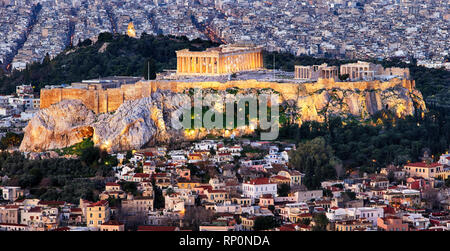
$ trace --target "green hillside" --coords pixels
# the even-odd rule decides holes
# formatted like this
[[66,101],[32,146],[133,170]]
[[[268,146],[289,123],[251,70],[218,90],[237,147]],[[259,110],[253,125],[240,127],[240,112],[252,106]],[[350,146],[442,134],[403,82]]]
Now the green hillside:
[[143,34],[140,39],[131,38],[125,35],[113,35],[109,33],[102,33],[94,44],[89,39],[82,42],[76,47],[68,48],[57,56],[51,60],[47,57],[40,63],[34,63],[28,66],[26,70],[13,72],[10,77],[3,75],[0,79],[0,93],[4,94],[8,94],[15,91],[15,86],[25,83],[31,83],[38,90],[46,85],[61,84],[69,84],[72,82],[101,77],[112,76],[147,76],[148,62],[150,62],[150,66],[151,76],[155,77],[155,72],[159,72],[165,69],[176,69],[176,56],[175,51],[186,48],[193,50],[201,50],[219,45],[212,42],[198,39],[189,41],[186,37],[164,36],[154,36]]

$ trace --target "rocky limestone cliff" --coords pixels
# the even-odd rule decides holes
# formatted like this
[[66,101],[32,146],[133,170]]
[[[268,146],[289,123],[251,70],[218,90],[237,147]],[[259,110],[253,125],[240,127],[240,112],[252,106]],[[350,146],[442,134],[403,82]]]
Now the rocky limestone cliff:
[[357,90],[342,90],[338,88],[328,89],[321,89],[311,93],[300,90],[295,107],[293,107],[297,114],[297,120],[300,124],[305,121],[316,121],[323,122],[328,117],[332,115],[339,116],[345,118],[352,116],[359,119],[367,119],[375,113],[384,109],[392,111],[399,117],[403,117],[414,114],[415,109],[427,110],[420,91],[414,90],[411,91],[400,86],[395,87],[386,89]]
[[171,129],[171,113],[180,107],[173,105],[172,99],[174,94],[170,92],[155,92],[149,97],[144,98],[132,101],[128,101],[123,104],[112,114],[101,114],[96,122],[91,125],[93,129],[93,140],[96,145],[109,150],[114,151],[133,149],[138,149],[147,143],[168,142],[178,140],[183,138],[183,131]]
[[95,121],[96,116],[92,111],[87,109],[80,100],[65,100],[46,109],[40,110],[30,121],[24,130],[25,132],[23,140],[20,147],[20,151],[38,151],[61,148],[81,142],[86,137],[92,135],[93,129],[89,125]]
[[[138,149],[144,146],[162,142],[166,143],[175,142],[185,139],[195,139],[202,138],[209,134],[227,136],[233,133],[237,136],[251,132],[247,127],[241,131],[215,130],[200,129],[196,130],[176,130],[171,127],[171,114],[179,108],[174,101],[178,97],[175,92],[159,90],[147,97],[124,102],[115,112],[96,115],[78,100],[64,100],[38,112],[29,123],[25,129],[24,139],[20,147],[20,151],[41,151],[67,147],[79,142],[86,137],[92,137],[95,144],[100,147],[112,151]],[[327,117],[332,116],[351,117],[364,120],[380,110],[390,110],[400,117],[412,115],[416,109],[427,110],[420,91],[410,90],[399,85],[391,88],[366,90],[333,88],[329,89],[318,89],[311,92],[299,85],[297,99],[287,98],[281,94],[279,101],[282,105],[285,113],[291,116],[290,121],[295,121],[300,124],[306,121],[325,121]],[[255,89],[239,89],[237,93],[250,94],[277,92],[268,88],[264,89]],[[229,91],[225,90],[204,89],[203,94],[212,93],[222,96],[231,95]],[[183,93],[189,93],[188,89]]]
[[171,113],[179,107],[172,105],[171,100],[175,94],[168,91],[159,91],[148,97],[123,103],[114,113],[101,114],[97,116],[78,100],[65,100],[46,109],[40,110],[29,123],[25,129],[25,136],[20,147],[20,151],[40,151],[63,148],[80,142],[87,137],[92,137],[95,145],[110,151],[118,151],[132,149],[137,149],[148,143],[167,142],[183,138],[183,130],[173,130],[170,126]]

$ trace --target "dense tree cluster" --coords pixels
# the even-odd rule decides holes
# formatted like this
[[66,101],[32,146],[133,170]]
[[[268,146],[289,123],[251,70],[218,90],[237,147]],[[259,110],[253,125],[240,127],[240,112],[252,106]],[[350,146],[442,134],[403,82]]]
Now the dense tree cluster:
[[112,170],[110,165],[105,164],[104,154],[94,148],[87,148],[79,159],[70,159],[60,158],[37,160],[26,159],[22,154],[17,152],[13,153],[4,152],[0,153],[0,177],[8,177],[3,179],[2,185],[6,185],[19,186],[30,191],[30,195],[34,198],[39,198],[43,200],[63,200],[73,203],[77,203],[80,198],[91,200],[96,200],[98,195],[102,190],[104,186],[104,177],[113,176]]
[[186,226],[194,230],[194,231],[198,231],[201,224],[212,221],[214,217],[214,212],[205,208],[206,207],[198,206],[192,206],[186,208],[185,214],[182,221]]
[[254,222],[254,230],[256,231],[260,231],[265,230],[272,229],[281,225],[279,221],[276,217],[272,216],[257,216]]
[[7,132],[0,140],[0,149],[3,150],[16,147],[19,147],[23,138],[23,134],[18,134],[10,132]]
[[313,220],[315,224],[314,225],[312,229],[314,231],[326,231],[329,223],[329,221],[325,214],[321,213],[320,213],[313,215]]
[[309,188],[319,188],[321,180],[328,178],[333,178],[336,176],[336,172],[334,168],[335,165],[339,165],[340,160],[339,160],[334,156],[334,152],[331,146],[327,144],[326,140],[322,137],[318,137],[311,140],[302,142],[299,144],[297,150],[290,152],[290,162],[291,166],[305,174],[303,184]]
[[373,123],[366,124],[355,122],[344,123],[340,117],[331,118],[328,123],[308,122],[303,123],[300,127],[296,125],[288,125],[281,128],[280,137],[293,140],[299,143],[297,150],[291,153],[291,163],[293,167],[305,173],[305,185],[310,188],[317,188],[320,181],[335,176],[341,176],[342,172],[354,170],[371,173],[391,164],[401,166],[408,162],[420,161],[426,151],[436,162],[440,155],[448,151],[450,144],[450,114],[446,109],[430,106],[431,110],[422,117],[421,115],[411,116],[404,119],[399,119],[385,111],[373,117]]

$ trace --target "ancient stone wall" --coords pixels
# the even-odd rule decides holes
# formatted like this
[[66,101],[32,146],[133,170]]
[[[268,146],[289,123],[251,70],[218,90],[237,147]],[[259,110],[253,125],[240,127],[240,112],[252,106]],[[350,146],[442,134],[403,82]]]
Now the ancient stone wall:
[[249,89],[253,88],[258,89],[270,88],[280,93],[283,100],[293,99],[297,99],[299,94],[306,95],[324,89],[358,90],[362,91],[369,90],[385,90],[396,86],[400,86],[412,91],[416,88],[414,80],[405,80],[393,79],[388,82],[375,81],[367,82],[335,82],[331,79],[319,79],[317,82],[304,84],[292,83],[266,82],[254,80],[245,80],[229,81],[225,83],[217,82],[190,82],[163,80],[144,81],[133,84],[123,85],[119,88],[108,89],[104,90],[64,88],[42,89],[40,97],[41,101],[41,109],[46,108],[63,100],[77,99],[82,101],[87,107],[96,113],[114,112],[124,101],[139,99],[145,97],[149,97],[151,93],[160,90],[170,90],[174,92],[181,92],[186,89],[197,88],[223,90],[234,87],[241,89]]

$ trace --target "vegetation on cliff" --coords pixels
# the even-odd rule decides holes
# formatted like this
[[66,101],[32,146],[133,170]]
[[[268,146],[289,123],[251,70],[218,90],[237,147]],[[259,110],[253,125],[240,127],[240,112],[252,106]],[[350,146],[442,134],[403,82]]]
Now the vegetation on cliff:
[[92,141],[92,137],[87,137],[89,138],[85,138],[82,142],[72,145],[72,146],[61,149],[56,149],[57,153],[61,155],[71,155],[82,156],[86,149],[92,149],[93,146],[94,148],[94,142]]
[[10,132],[7,132],[0,140],[0,149],[2,150],[6,150],[6,149],[19,147],[24,135],[22,134],[18,134]]

